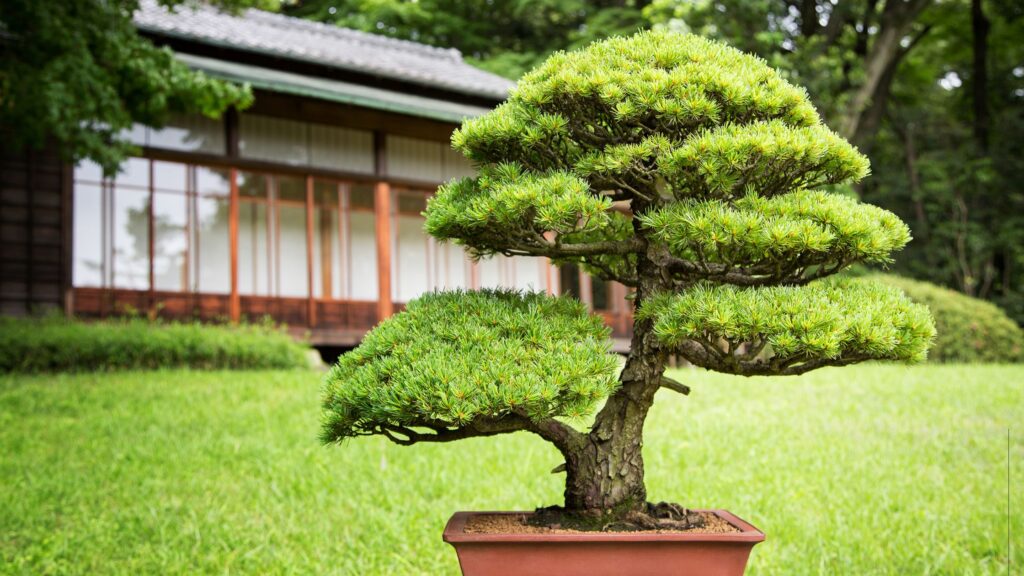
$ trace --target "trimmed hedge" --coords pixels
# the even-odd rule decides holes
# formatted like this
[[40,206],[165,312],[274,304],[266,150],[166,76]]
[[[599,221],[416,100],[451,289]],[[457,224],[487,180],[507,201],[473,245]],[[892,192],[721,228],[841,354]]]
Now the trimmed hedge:
[[870,276],[904,290],[913,301],[927,305],[932,312],[938,334],[928,356],[930,360],[940,362],[1024,362],[1024,332],[1002,309],[991,303],[964,295],[958,292],[929,283],[887,274],[878,274]]
[[71,372],[186,367],[197,369],[250,369],[295,368],[308,366],[307,348],[279,329],[262,325],[229,326],[194,323],[151,322],[143,319],[126,319],[95,322],[84,322],[53,317],[30,319],[0,318],[0,373],[67,371]]

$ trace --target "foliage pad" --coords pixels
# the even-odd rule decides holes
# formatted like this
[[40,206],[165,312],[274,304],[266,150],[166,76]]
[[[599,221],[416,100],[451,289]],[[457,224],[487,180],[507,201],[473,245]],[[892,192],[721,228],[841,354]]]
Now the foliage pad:
[[378,432],[381,425],[443,427],[468,425],[477,420],[494,420],[513,413],[535,420],[556,416],[581,417],[616,388],[617,359],[608,353],[608,330],[599,318],[588,315],[584,306],[575,300],[538,294],[487,290],[478,292],[433,293],[410,302],[405,311],[385,321],[369,334],[358,348],[342,356],[325,381],[323,440],[329,441]]
[[821,281],[805,287],[738,288],[731,286],[699,285],[680,295],[664,295],[647,302],[640,310],[640,316],[654,320],[654,334],[668,346],[690,346],[689,360],[714,370],[748,375],[759,374],[798,373],[824,365],[840,365],[870,359],[908,361],[923,361],[935,332],[927,307],[913,303],[898,289],[879,283],[860,280],[840,279]]

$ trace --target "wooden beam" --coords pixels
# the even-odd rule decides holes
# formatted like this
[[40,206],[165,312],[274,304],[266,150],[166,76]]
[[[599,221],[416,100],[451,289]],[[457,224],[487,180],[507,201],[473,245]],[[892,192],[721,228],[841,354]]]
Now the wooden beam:
[[229,221],[230,265],[230,291],[229,311],[231,322],[236,323],[240,321],[239,271],[239,201],[238,178],[237,169],[231,168],[230,173]]
[[[75,307],[74,293],[72,289],[73,267],[73,216],[72,212],[73,202],[73,189],[74,167],[71,163],[64,163],[62,171],[61,232],[61,287],[64,298],[64,310],[66,318],[73,318]],[[94,222],[94,226],[98,224]]]
[[313,253],[314,239],[313,231],[314,225],[314,180],[312,175],[306,175],[306,237],[307,283],[307,322],[310,327],[316,327],[316,301],[314,295],[314,257]]

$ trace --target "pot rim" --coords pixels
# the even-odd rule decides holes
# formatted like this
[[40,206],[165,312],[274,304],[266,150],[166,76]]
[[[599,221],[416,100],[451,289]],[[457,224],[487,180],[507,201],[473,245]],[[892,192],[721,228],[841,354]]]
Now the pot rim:
[[752,525],[724,509],[697,510],[695,511],[712,513],[742,531],[735,533],[718,534],[698,533],[617,532],[616,533],[596,532],[533,534],[529,533],[465,533],[465,527],[470,517],[483,514],[490,515],[514,515],[532,514],[532,512],[504,511],[461,511],[454,513],[448,522],[443,533],[443,541],[450,543],[519,542],[696,542],[757,543],[765,540],[765,534]]

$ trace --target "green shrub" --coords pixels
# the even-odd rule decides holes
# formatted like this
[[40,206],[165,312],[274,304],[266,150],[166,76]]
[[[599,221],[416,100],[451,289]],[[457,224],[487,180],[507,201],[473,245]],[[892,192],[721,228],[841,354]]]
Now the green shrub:
[[83,371],[185,367],[200,369],[246,369],[303,367],[307,365],[307,349],[280,330],[266,326],[248,325],[234,326],[187,323],[152,322],[141,319],[110,320],[90,323],[60,318],[26,319],[0,318],[0,373],[15,372]]
[[1018,362],[1024,360],[1024,332],[1002,309],[991,303],[964,295],[958,292],[929,283],[896,276],[878,274],[873,277],[888,284],[903,289],[912,300],[928,306],[935,320],[937,335],[935,342],[929,353],[929,360],[941,362]]

